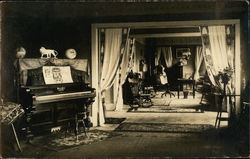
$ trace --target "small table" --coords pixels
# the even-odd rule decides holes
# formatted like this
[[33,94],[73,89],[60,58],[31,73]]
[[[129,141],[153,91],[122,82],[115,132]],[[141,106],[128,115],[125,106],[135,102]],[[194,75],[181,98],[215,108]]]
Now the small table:
[[5,103],[2,102],[2,104],[0,104],[0,118],[1,124],[11,125],[12,130],[16,141],[16,143],[21,153],[22,151],[19,141],[16,131],[16,130],[13,123],[17,120],[24,114],[24,110],[22,109],[20,104],[13,103],[9,102]]
[[193,98],[195,98],[195,80],[191,79],[179,78],[177,79],[178,89],[178,97],[179,99],[179,94],[181,85],[186,84],[192,84],[193,94]]

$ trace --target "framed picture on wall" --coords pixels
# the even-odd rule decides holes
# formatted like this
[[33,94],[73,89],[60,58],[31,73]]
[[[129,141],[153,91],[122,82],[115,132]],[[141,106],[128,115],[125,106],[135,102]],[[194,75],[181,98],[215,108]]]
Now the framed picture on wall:
[[190,48],[176,48],[176,58],[183,58],[187,55],[191,54]]

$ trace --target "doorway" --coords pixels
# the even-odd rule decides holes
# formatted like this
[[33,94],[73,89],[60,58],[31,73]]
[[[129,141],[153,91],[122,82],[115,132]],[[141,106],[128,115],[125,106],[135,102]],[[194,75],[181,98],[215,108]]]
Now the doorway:
[[[235,26],[235,67],[236,65],[235,74],[235,92],[236,94],[240,94],[240,59],[240,27],[239,20],[205,20],[203,21],[189,21],[167,22],[149,22],[127,23],[108,23],[92,24],[92,87],[96,88],[97,94],[96,100],[93,104],[92,109],[92,116],[91,116],[93,123],[94,126],[101,125],[103,124],[98,123],[98,114],[100,109],[103,109],[98,106],[100,106],[101,98],[99,93],[99,87],[100,81],[98,80],[99,74],[99,64],[98,43],[98,29],[103,28],[117,28],[128,27],[132,29],[148,29],[152,28],[156,29],[167,28],[177,28],[194,27],[198,27],[202,25],[225,25],[234,24]],[[239,101],[240,101],[239,97],[237,98],[236,99],[236,113],[239,113],[240,109]],[[190,36],[190,33],[186,33],[186,36]],[[163,36],[162,33],[161,35],[157,35],[159,36]]]

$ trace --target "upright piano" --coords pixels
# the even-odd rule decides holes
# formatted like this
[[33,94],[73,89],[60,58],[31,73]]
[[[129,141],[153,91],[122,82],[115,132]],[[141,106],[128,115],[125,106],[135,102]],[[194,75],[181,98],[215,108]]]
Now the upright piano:
[[[90,87],[89,82],[89,74],[87,60],[55,59],[18,59],[15,64],[17,71],[17,76],[18,100],[24,110],[26,122],[25,126],[26,134],[28,141],[36,134],[48,131],[52,132],[53,131],[63,129],[70,126],[74,128],[77,135],[78,127],[78,119],[80,113],[83,123],[81,124],[87,127],[91,127],[92,124],[89,118],[92,102],[93,104],[96,94],[95,89]],[[61,71],[58,75],[58,70]]]

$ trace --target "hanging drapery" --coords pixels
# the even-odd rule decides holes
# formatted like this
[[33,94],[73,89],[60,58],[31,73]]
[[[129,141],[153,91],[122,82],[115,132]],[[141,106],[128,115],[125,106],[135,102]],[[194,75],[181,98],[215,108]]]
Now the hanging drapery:
[[164,47],[161,49],[163,54],[164,58],[167,68],[168,68],[172,67],[173,63],[173,60],[172,51],[171,47]]
[[161,55],[163,55],[165,63],[167,67],[168,68],[172,67],[173,63],[173,60],[172,51],[171,47],[158,47],[156,52],[155,55],[155,66],[159,65],[159,61],[161,57]]
[[100,48],[99,46],[100,57],[99,88],[100,92],[98,92],[101,99],[99,99],[98,115],[98,119],[99,125],[103,125],[105,123],[104,110],[104,105],[103,101],[104,95],[104,91],[110,88],[113,84],[115,80],[115,76],[116,76],[119,69],[120,64],[121,64],[126,44],[129,32],[129,29],[125,28],[126,29],[101,29],[100,36]]
[[[208,75],[213,85],[218,87],[222,90],[223,89],[223,85],[220,80],[218,75],[222,72],[223,73],[224,73],[228,70],[234,70],[234,33],[233,35],[234,26],[202,26],[204,27],[200,27],[202,37],[203,51],[204,59]],[[231,79],[231,84],[227,85],[228,91],[233,92],[234,84],[234,74]]]
[[194,78],[192,79],[197,80],[198,80],[200,76],[199,72],[203,59],[202,47],[201,46],[197,46],[196,48],[195,61],[195,67]]
[[115,111],[121,111],[123,107],[123,95],[122,86],[125,82],[128,74],[132,69],[133,62],[132,58],[134,54],[135,50],[134,44],[135,40],[136,39],[129,39],[127,44],[126,47],[123,58],[121,64],[119,68],[118,74],[119,78],[118,83],[118,88],[116,92],[117,92],[116,96],[118,96],[115,98],[115,102],[116,108],[115,106]]
[[227,25],[225,26],[226,28],[226,42],[227,48],[226,46],[227,51],[227,55],[228,63],[230,69],[234,71],[230,72],[232,73],[231,77],[231,81],[230,79],[228,86],[229,85],[228,89],[229,88],[231,93],[234,93],[235,89],[235,32],[234,28],[235,29],[234,25]]
[[[134,53],[132,59],[133,57],[132,61],[133,59],[133,69],[132,67],[133,72],[140,72],[140,67],[139,69],[141,56],[139,51],[138,50],[134,50]],[[135,44],[136,46],[135,41],[133,45],[135,46]]]
[[157,48],[157,51],[155,53],[155,66],[158,66],[159,64],[159,62],[161,54],[161,48]]

